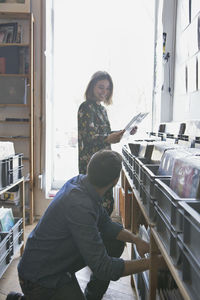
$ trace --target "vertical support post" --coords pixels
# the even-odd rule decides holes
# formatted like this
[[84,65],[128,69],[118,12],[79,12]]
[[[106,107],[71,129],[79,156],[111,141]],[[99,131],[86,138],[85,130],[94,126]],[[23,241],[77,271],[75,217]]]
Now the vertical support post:
[[[23,241],[24,241],[25,234],[24,236],[25,230],[25,201],[24,197],[25,193],[25,188],[24,179],[20,182],[19,186],[20,196],[20,200],[22,208],[22,212],[23,224],[23,235],[22,233]],[[20,250],[20,255],[22,255],[24,250],[24,245],[23,245]]]
[[159,250],[153,236],[152,232],[151,231],[150,238],[150,260],[149,279],[149,300],[155,300],[156,298],[156,294],[158,275],[158,262],[157,255],[159,254]]

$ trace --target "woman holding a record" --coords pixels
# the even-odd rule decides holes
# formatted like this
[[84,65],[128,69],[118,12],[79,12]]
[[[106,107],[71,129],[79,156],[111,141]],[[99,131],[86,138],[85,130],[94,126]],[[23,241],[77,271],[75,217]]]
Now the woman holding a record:
[[[111,144],[119,143],[125,131],[126,130],[115,131],[117,132],[111,132],[110,122],[109,122],[106,109],[101,103],[108,105],[112,104],[113,86],[112,78],[107,72],[103,71],[97,71],[92,77],[86,89],[85,93],[85,97],[86,101],[81,104],[78,111],[78,135],[79,157],[79,174],[86,174],[87,170],[87,165],[92,155],[96,152],[102,149],[111,149]],[[112,214],[114,201],[113,196],[113,191],[111,188],[104,196],[103,205],[107,211],[110,216]],[[134,126],[130,134],[135,134],[138,128]]]

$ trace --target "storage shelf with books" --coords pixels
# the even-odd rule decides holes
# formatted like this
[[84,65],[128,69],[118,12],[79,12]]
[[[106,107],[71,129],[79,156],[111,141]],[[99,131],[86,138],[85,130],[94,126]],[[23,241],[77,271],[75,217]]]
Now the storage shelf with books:
[[33,41],[34,43],[33,33],[34,21],[33,14],[28,12],[21,13],[9,12],[0,12],[0,88],[1,92],[0,97],[0,141],[12,141],[14,144],[16,154],[22,152],[26,158],[23,161],[24,167],[23,174],[25,178],[29,178],[29,180],[25,182],[25,203],[28,208],[26,218],[31,225],[34,220],[33,214],[34,208],[33,199],[33,172],[34,160],[33,148],[34,140],[34,90],[33,83],[34,85],[33,74],[34,76],[33,63],[34,60],[33,55]]
[[[151,300],[158,299],[163,299],[160,297],[159,282],[160,278],[159,277],[157,254],[162,254],[163,257],[166,264],[166,270],[170,278],[169,281],[175,288],[173,292],[176,298],[176,293],[178,293],[177,299],[192,300],[194,299],[183,282],[179,271],[172,261],[171,256],[167,252],[164,245],[157,232],[155,225],[149,217],[139,192],[135,187],[132,180],[124,166],[123,166],[121,174],[121,188],[119,191],[120,210],[123,226],[135,234],[140,234],[140,227],[146,228],[149,234],[150,246],[150,266],[148,278],[148,281],[146,280],[147,276],[142,273],[131,275],[131,285],[135,288],[137,299],[147,299]],[[128,244],[128,251],[130,259],[136,259],[134,248]],[[126,205],[128,205],[128,209],[126,211]],[[166,277],[164,281],[167,281]]]

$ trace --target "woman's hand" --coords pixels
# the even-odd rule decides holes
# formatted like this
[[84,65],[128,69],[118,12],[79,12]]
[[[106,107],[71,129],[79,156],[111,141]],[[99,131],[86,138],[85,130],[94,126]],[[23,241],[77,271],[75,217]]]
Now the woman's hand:
[[106,142],[107,142],[111,144],[114,144],[120,142],[121,139],[125,131],[126,130],[119,130],[121,131],[114,132],[107,136],[106,140],[105,138]]
[[130,135],[134,135],[137,131],[138,127],[136,126],[135,126],[131,129],[130,134]]

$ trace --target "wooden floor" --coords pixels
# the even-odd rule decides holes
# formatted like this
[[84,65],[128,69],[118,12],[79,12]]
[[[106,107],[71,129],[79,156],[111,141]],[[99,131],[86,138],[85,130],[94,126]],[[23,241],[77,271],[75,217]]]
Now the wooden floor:
[[[124,277],[116,281],[111,281],[111,282],[107,291],[102,300],[132,300],[136,299],[135,293],[130,284],[130,277]],[[7,295],[10,291],[21,292],[21,290],[18,282],[17,269],[17,265],[19,261],[20,256],[18,253],[15,257],[11,264],[6,271],[0,280],[0,300],[5,300]],[[90,271],[87,267],[76,273],[80,286],[84,290],[90,275]],[[26,226],[25,235],[25,240],[28,235],[32,230],[34,228],[35,224],[33,225]],[[124,252],[122,256],[124,259],[128,259],[128,254],[126,246]]]

